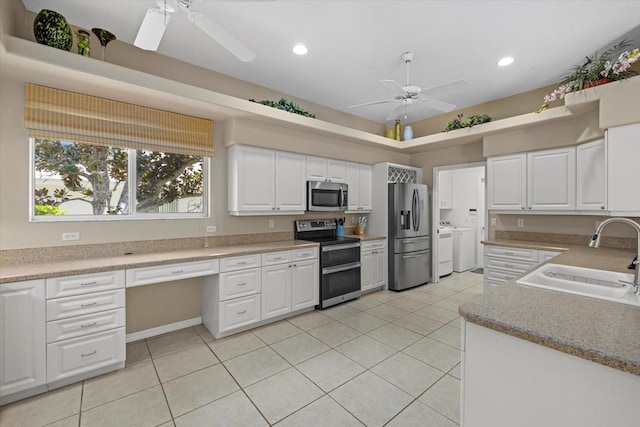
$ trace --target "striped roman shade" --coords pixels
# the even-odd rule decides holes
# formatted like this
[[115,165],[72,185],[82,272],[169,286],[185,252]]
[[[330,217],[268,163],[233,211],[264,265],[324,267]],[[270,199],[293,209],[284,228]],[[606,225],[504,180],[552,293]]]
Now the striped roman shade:
[[82,94],[27,83],[26,91],[25,124],[29,137],[56,140],[60,140],[115,147],[212,157],[214,152],[213,135],[213,122],[209,120]]

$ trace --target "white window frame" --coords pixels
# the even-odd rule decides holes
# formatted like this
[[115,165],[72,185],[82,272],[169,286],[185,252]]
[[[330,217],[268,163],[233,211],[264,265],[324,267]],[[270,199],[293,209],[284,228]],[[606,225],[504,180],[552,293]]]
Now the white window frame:
[[[35,215],[35,203],[34,192],[36,187],[35,160],[35,138],[29,138],[29,151],[30,155],[29,166],[29,214],[30,222],[38,223],[55,222],[82,222],[105,221],[172,220],[196,219],[209,218],[209,214],[211,209],[210,204],[209,191],[211,163],[211,157],[203,157],[203,192],[202,197],[203,213],[175,213],[171,214],[165,213],[137,213],[136,210],[135,182],[130,183],[128,190],[129,204],[130,213],[122,215]],[[131,152],[136,152],[136,149],[128,149],[130,154],[127,169],[128,179],[135,177],[137,156],[134,155],[132,162]]]

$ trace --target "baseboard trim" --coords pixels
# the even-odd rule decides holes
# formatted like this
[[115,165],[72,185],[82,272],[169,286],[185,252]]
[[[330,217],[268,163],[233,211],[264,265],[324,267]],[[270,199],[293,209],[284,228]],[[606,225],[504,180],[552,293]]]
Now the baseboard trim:
[[185,328],[198,325],[202,323],[202,317],[198,317],[165,325],[136,332],[126,335],[126,343],[137,341],[143,339],[152,337],[166,333],[171,332]]

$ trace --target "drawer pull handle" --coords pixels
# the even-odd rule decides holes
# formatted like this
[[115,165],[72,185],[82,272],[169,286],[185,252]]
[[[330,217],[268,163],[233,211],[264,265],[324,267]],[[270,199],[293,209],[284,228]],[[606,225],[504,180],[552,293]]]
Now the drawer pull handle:
[[246,313],[246,310],[244,310],[240,312],[237,312],[237,315],[241,315]]
[[174,270],[176,271],[171,271],[172,274],[179,274],[184,272],[184,270]]
[[511,252],[507,251],[506,253],[505,251],[505,255],[512,255],[515,253]]
[[310,253],[302,253],[304,254],[300,254],[300,256],[310,256]]
[[89,282],[81,283],[80,286],[89,286],[97,284],[97,281],[91,281],[93,282]]
[[241,261],[243,262],[237,262],[238,265],[242,265],[246,264],[246,261]]
[[281,257],[274,257],[273,260],[280,260],[284,258]]
[[243,286],[247,285],[247,282],[241,282],[243,283],[238,283],[237,286]]
[[85,328],[97,325],[97,322],[93,322],[93,323],[82,325],[79,327],[84,328]]
[[81,357],[86,357],[91,356],[97,353],[97,350],[94,350],[93,352],[85,354],[81,354]]
[[98,303],[95,301],[90,303],[85,303],[81,304],[81,307],[84,307],[96,305]]
[[513,268],[513,265],[511,264],[505,264],[505,267],[509,268]]

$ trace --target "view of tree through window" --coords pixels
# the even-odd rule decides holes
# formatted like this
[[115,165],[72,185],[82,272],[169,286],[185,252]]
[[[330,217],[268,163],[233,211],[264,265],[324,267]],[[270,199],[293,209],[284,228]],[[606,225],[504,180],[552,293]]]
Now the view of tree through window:
[[53,215],[75,216],[134,215],[147,216],[151,214],[167,215],[178,214],[204,214],[205,204],[203,195],[205,178],[202,157],[197,156],[118,148],[72,142],[35,139],[34,144],[34,216]]

